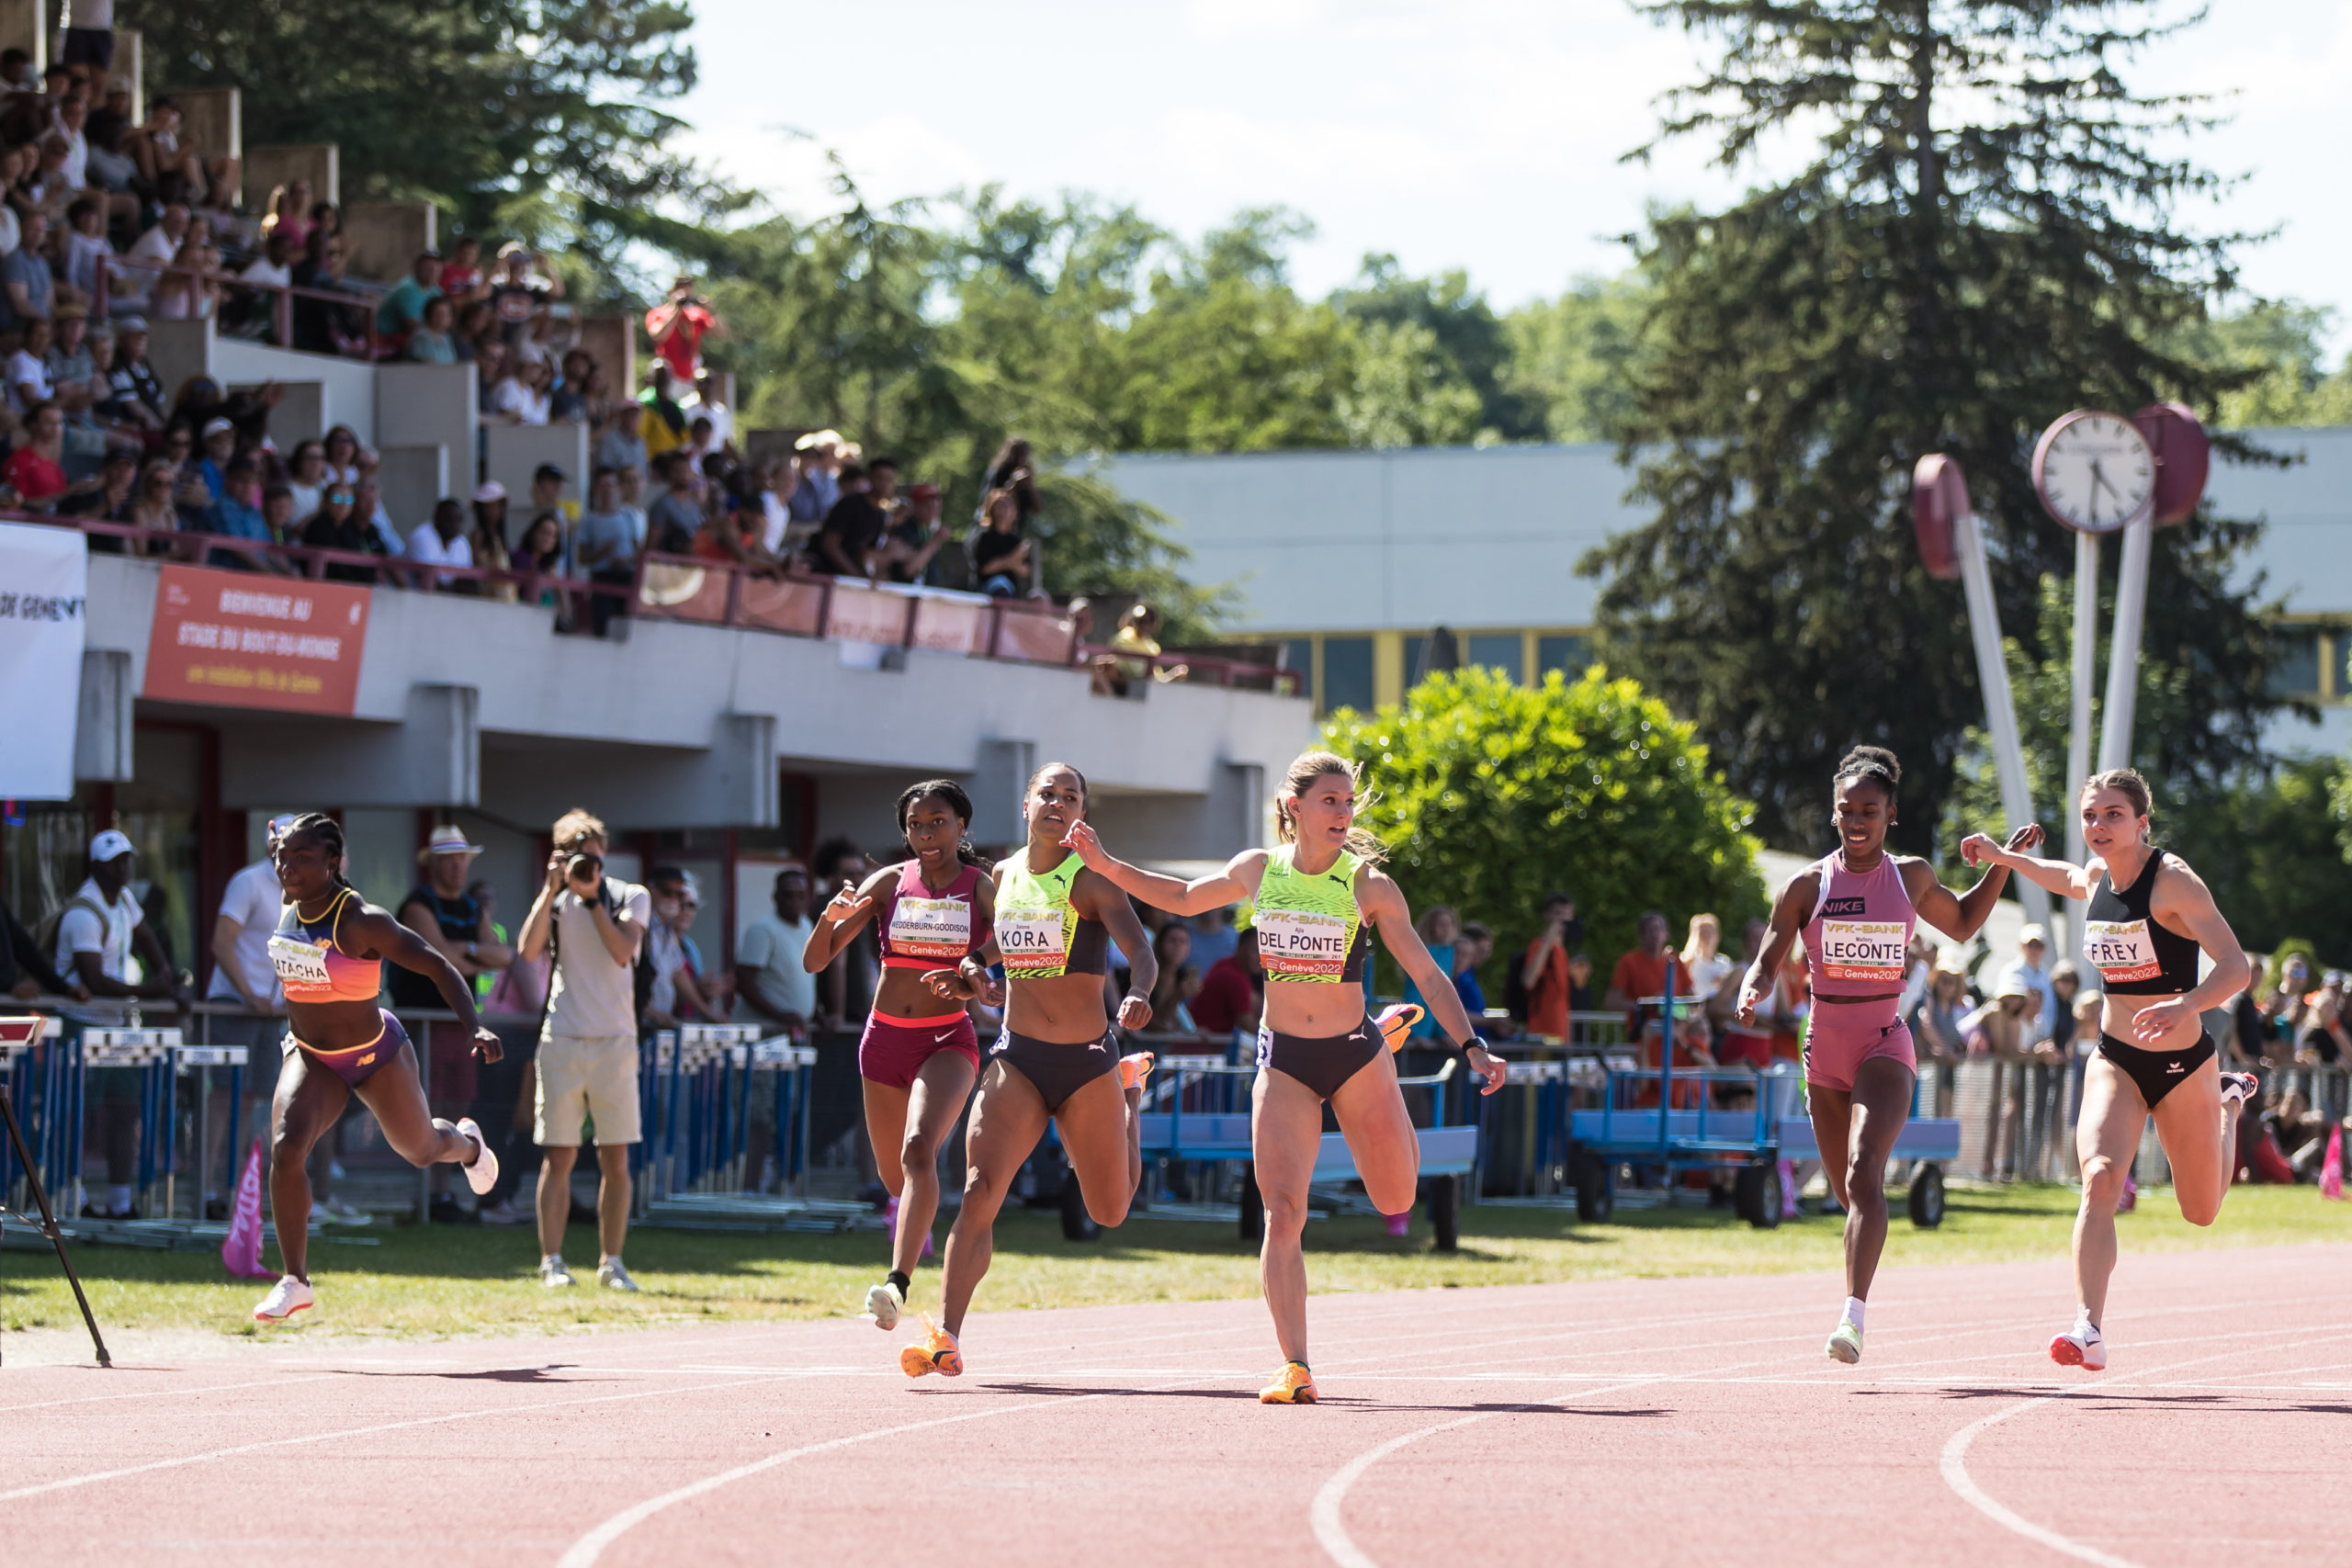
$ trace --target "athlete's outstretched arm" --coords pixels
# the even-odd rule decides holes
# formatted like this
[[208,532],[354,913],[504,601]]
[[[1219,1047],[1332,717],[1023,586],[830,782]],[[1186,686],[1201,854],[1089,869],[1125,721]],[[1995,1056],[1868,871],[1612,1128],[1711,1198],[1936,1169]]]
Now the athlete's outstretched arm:
[[1255,897],[1267,855],[1261,848],[1238,853],[1221,872],[1188,882],[1128,864],[1108,854],[1091,825],[1081,818],[1071,827],[1063,842],[1091,870],[1134,898],[1182,916],[1193,916]]
[[882,890],[900,874],[899,865],[891,865],[873,871],[864,884],[854,888],[846,880],[820,913],[803,949],[804,971],[813,974],[823,971],[867,920]]
[[2003,866],[2064,897],[2088,899],[2096,887],[2100,863],[2095,857],[2088,865],[2078,867],[2067,862],[2044,859],[2016,852],[1981,833],[1969,835],[1960,847],[1963,862],[1972,864],[1984,863]]
[[1359,897],[1363,913],[1370,918],[1385,948],[1415,983],[1444,1034],[1462,1050],[1471,1068],[1486,1078],[1482,1093],[1490,1096],[1504,1087],[1507,1066],[1488,1051],[1477,1034],[1476,1022],[1469,1018],[1450,976],[1442,975],[1413,926],[1407,901],[1396,881],[1374,867],[1359,873]]
[[[1992,863],[1983,878],[1965,894],[1955,895],[1939,882],[1926,861],[1911,860],[1901,863],[1905,890],[1920,918],[1953,940],[1964,942],[1974,936],[1990,915],[2007,879],[2007,866]],[[2006,847],[2011,853],[2030,851],[2040,843],[2043,832],[2037,824],[2028,824],[2012,831]]]
[[1813,908],[1820,896],[1818,869],[1803,872],[1789,881],[1776,899],[1770,919],[1767,940],[1746,975],[1735,1014],[1743,1025],[1754,1025],[1757,1007],[1793,947]]
[[496,1063],[503,1058],[503,1045],[498,1036],[481,1023],[470,985],[444,953],[380,908],[365,905],[356,913],[345,917],[340,929],[353,939],[353,946],[367,955],[386,961],[432,980],[446,1003],[472,1035],[472,1048],[484,1063]]
[[2132,1033],[2142,1043],[2155,1044],[2179,1025],[2204,1011],[2222,1007],[2249,982],[2250,975],[2244,950],[2214,902],[2209,887],[2184,863],[2173,859],[2162,866],[2151,899],[2151,914],[2170,926],[2188,929],[2214,964],[2211,973],[2188,993],[2149,1003],[2132,1018]]
[[1116,1022],[1132,1032],[1148,1027],[1153,1014],[1148,1001],[1159,977],[1158,961],[1151,933],[1144,928],[1127,896],[1106,877],[1083,874],[1073,880],[1071,901],[1080,913],[1102,920],[1119,950],[1129,961],[1129,989],[1116,1006]]

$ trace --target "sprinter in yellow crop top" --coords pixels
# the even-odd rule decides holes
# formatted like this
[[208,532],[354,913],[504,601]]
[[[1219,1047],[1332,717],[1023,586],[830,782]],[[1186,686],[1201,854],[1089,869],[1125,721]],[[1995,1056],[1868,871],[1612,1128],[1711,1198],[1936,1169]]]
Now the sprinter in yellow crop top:
[[1317,1395],[1306,1365],[1306,1280],[1301,1247],[1309,1180],[1320,1149],[1322,1105],[1330,1103],[1372,1202],[1385,1213],[1403,1213],[1414,1201],[1420,1152],[1390,1056],[1418,1013],[1412,1009],[1367,1020],[1362,977],[1370,926],[1431,1005],[1442,1034],[1460,1048],[1489,1095],[1502,1087],[1505,1068],[1477,1037],[1448,976],[1442,975],[1415,931],[1402,890],[1379,867],[1383,846],[1357,825],[1357,778],[1353,764],[1329,751],[1309,751],[1292,763],[1277,798],[1280,847],[1243,851],[1217,873],[1188,883],[1132,866],[1111,857],[1084,821],[1073,824],[1067,841],[1091,869],[1128,895],[1182,916],[1254,899],[1253,932],[1266,984],[1253,1101],[1253,1156],[1266,1212],[1261,1277],[1285,1364],[1260,1398],[1266,1403],[1312,1403]]
[[[308,1215],[313,1199],[305,1164],[311,1146],[338,1119],[354,1093],[375,1116],[389,1144],[412,1164],[460,1163],[475,1192],[487,1191],[497,1178],[497,1159],[470,1117],[455,1123],[433,1118],[420,1079],[415,1052],[399,1021],[379,1006],[384,961],[433,979],[445,1003],[472,1032],[475,1050],[486,1063],[501,1059],[499,1037],[480,1024],[471,988],[444,955],[384,909],[366,903],[343,877],[344,844],[340,824],[315,812],[297,818],[271,840],[270,853],[288,905],[267,948],[287,998],[288,1022],[274,1102],[270,1179],[273,1211],[277,1215]],[[307,1226],[283,1224],[277,1228],[285,1274],[253,1313],[258,1322],[282,1321],[315,1303],[307,1271]]]

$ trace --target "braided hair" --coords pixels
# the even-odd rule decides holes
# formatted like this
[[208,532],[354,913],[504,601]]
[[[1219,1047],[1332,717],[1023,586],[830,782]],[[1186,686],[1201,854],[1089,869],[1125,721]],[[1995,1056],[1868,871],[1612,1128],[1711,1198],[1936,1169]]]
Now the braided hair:
[[271,832],[269,843],[272,850],[278,843],[297,833],[309,832],[319,837],[323,851],[337,868],[329,873],[334,886],[349,888],[351,885],[339,868],[346,854],[343,829],[339,822],[324,813],[311,812],[297,816],[283,829]]
[[1867,780],[1883,788],[1891,806],[1897,797],[1901,774],[1900,763],[1893,752],[1885,748],[1866,745],[1854,747],[1840,761],[1833,777],[1833,786],[1841,789]]
[[[904,837],[912,807],[922,799],[936,797],[947,805],[964,829],[967,830],[975,811],[965,788],[951,779],[937,778],[916,783],[903,791],[897,803],[897,825]],[[959,863],[986,869],[992,863],[973,844],[967,833],[959,835],[956,852]]]

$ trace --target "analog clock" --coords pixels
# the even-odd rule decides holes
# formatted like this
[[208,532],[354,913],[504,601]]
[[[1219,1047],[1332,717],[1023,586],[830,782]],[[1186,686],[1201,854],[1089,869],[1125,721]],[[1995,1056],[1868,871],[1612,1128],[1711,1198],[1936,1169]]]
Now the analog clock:
[[2132,420],[2115,413],[2081,409],[2059,418],[2041,436],[2032,457],[2032,478],[2040,501],[2053,519],[2070,529],[2089,534],[2110,534],[2147,515],[2154,499],[2156,463],[2147,438]]

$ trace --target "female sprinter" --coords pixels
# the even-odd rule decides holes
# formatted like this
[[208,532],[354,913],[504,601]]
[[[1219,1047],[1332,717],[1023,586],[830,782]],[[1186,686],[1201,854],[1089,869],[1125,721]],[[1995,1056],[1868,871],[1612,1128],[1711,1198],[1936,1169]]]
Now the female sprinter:
[[1266,983],[1253,1100],[1253,1158],[1265,1212],[1261,1279],[1285,1364],[1260,1398],[1267,1404],[1312,1404],[1317,1397],[1306,1359],[1306,1283],[1301,1247],[1310,1178],[1320,1148],[1322,1103],[1330,1102],[1374,1207],[1391,1215],[1408,1210],[1415,1198],[1419,1150],[1390,1055],[1412,1020],[1410,1009],[1368,1020],[1363,982],[1369,924],[1419,989],[1444,1034],[1461,1047],[1490,1095],[1504,1082],[1504,1066],[1477,1038],[1453,987],[1429,957],[1399,887],[1377,867],[1384,849],[1374,835],[1355,826],[1358,780],[1354,765],[1331,752],[1309,751],[1292,763],[1277,799],[1280,848],[1245,850],[1217,874],[1188,883],[1128,865],[1108,855],[1087,824],[1074,824],[1068,840],[1091,867],[1132,896],[1184,916],[1254,898],[1258,951]]
[[433,1118],[419,1077],[416,1054],[399,1021],[377,1006],[383,960],[428,977],[471,1036],[472,1050],[488,1065],[503,1055],[498,1036],[480,1024],[470,985],[442,953],[381,908],[366,904],[341,874],[345,852],[342,829],[332,818],[313,813],[299,817],[271,839],[270,851],[288,907],[266,947],[287,998],[288,1024],[274,1104],[270,1185],[284,1274],[253,1312],[256,1322],[282,1321],[315,1303],[306,1268],[309,1216],[313,1200],[305,1163],[315,1141],[336,1123],[353,1093],[374,1114],[391,1147],[413,1165],[458,1162],[475,1193],[488,1192],[497,1179],[498,1163],[472,1118],[452,1122]]
[[[1741,1023],[1753,1025],[1758,1005],[1800,936],[1805,948],[1813,1001],[1804,1062],[1809,1111],[1832,1194],[1844,1212],[1847,1297],[1841,1320],[1826,1345],[1829,1358],[1851,1365],[1862,1356],[1866,1298],[1883,1247],[1887,1224],[1883,1175],[1893,1145],[1908,1116],[1917,1068],[1913,1039],[1897,1013],[1915,922],[1920,918],[1959,942],[1973,937],[1990,913],[2007,876],[1996,867],[1963,896],[1941,886],[1926,860],[1888,853],[1883,840],[1894,822],[1900,768],[1892,751],[1866,745],[1849,751],[1833,777],[1833,804],[1840,848],[1791,879],[1775,900],[1765,946],[1746,973],[1736,1011]],[[2041,829],[2029,824],[2011,834],[2010,845],[2022,850],[2040,842]]]
[[974,809],[961,785],[937,778],[910,786],[898,800],[897,819],[912,859],[876,870],[857,887],[845,881],[813,927],[802,955],[805,969],[820,974],[870,917],[878,918],[882,974],[858,1049],[866,1124],[879,1175],[891,1196],[892,1249],[888,1277],[867,1292],[865,1309],[885,1331],[895,1326],[910,1292],[910,1275],[929,1245],[939,1200],[938,1155],[965,1106],[979,1067],[976,1030],[961,1000],[949,1000],[922,982],[924,973],[961,964],[982,950],[994,905],[984,858],[964,839]]
[[[2203,883],[2184,861],[2149,843],[2151,796],[2143,775],[2127,769],[2104,772],[2087,780],[2078,801],[2089,861],[2084,867],[2031,857],[1973,834],[1961,846],[1963,858],[2012,869],[2060,896],[2088,900],[2083,921],[2083,954],[2104,976],[2104,1001],[2097,1052],[2087,1059],[2077,1133],[2083,1192],[2072,1243],[2079,1301],[2075,1323],[2049,1344],[2053,1361],[2099,1371],[2109,1360],[2101,1325],[2109,1281],[2118,1257],[2114,1215],[2150,1116],[2171,1168],[2182,1216],[2200,1227],[2214,1223],[2234,1176],[2237,1121],[2259,1083],[2253,1074],[2221,1072],[2199,1014],[2222,1005],[2248,981],[2245,953]],[[2200,947],[2214,965],[2201,985],[2197,977]]]
[[1120,1059],[1104,995],[1105,934],[1131,959],[1130,986],[1117,1010],[1117,1026],[1136,1032],[1150,1021],[1149,998],[1159,975],[1153,946],[1127,898],[1064,848],[1064,839],[1087,808],[1086,782],[1074,768],[1051,762],[1033,776],[1024,793],[1025,846],[996,867],[992,951],[926,976],[941,998],[998,999],[985,967],[1001,952],[1006,973],[1004,1030],[991,1048],[967,1127],[967,1168],[962,1205],[944,1248],[942,1323],[927,1325],[924,1343],[902,1349],[899,1365],[910,1377],[961,1374],[963,1364],[957,1338],[972,1293],[992,1261],[992,1224],[1016,1175],[1052,1120],[1090,1213],[1103,1227],[1122,1224],[1140,1178],[1139,1118],[1142,1084],[1153,1059],[1146,1053]]

